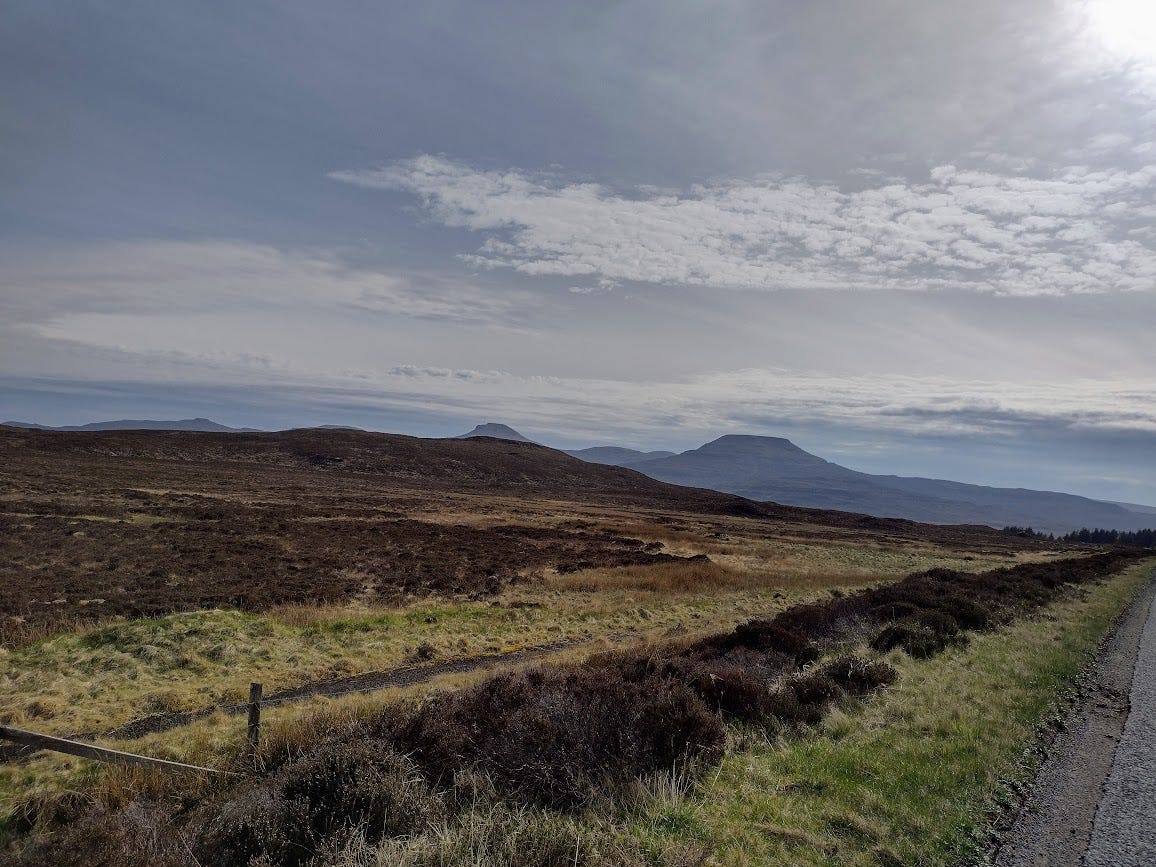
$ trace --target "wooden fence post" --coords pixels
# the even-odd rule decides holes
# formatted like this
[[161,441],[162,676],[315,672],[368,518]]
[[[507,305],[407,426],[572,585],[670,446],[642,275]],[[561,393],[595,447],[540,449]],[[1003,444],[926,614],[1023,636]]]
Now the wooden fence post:
[[260,723],[263,688],[262,684],[254,682],[250,687],[248,718],[248,748],[251,755],[256,754],[260,738]]

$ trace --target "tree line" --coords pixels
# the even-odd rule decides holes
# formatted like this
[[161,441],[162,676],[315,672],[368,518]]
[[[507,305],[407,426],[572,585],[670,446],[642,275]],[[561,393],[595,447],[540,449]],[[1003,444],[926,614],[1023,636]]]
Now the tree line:
[[1093,529],[1084,528],[1059,536],[1053,534],[1036,531],[1030,527],[1013,526],[1004,527],[1003,532],[1013,535],[1051,541],[1081,543],[1117,545],[1142,548],[1156,548],[1156,529],[1144,529],[1136,531],[1123,531],[1097,528]]

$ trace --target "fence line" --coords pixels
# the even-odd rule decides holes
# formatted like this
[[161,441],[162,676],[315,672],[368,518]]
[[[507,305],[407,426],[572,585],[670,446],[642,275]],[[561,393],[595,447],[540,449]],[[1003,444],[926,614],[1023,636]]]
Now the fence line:
[[142,765],[177,771],[196,772],[240,776],[233,772],[149,757],[37,733],[6,726],[0,726],[0,738],[37,749],[44,749],[112,764],[127,765]]

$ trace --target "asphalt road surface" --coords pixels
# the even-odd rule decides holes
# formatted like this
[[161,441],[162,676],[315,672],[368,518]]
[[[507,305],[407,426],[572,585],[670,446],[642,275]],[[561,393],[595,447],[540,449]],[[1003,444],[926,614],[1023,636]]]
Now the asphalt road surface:
[[1088,867],[1130,867],[1134,865],[1156,865],[1156,602],[1152,602],[1142,636],[1133,673],[1129,713],[1096,814],[1090,844],[1083,859]]
[[1151,581],[1117,624],[1040,772],[1032,790],[993,861],[996,867],[1149,867],[1156,864],[1156,572]]

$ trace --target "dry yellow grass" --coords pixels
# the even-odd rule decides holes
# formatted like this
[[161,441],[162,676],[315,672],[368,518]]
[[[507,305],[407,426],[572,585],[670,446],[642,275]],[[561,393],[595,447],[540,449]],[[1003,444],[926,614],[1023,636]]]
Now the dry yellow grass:
[[570,574],[551,576],[546,580],[547,586],[560,591],[580,591],[591,592],[617,590],[633,590],[651,593],[707,593],[751,587],[745,575],[715,562],[703,561],[699,562],[672,562],[649,565],[628,566],[615,569],[585,570]]
[[[287,605],[259,615],[228,611],[202,611],[138,621],[110,621],[77,632],[44,637],[32,645],[0,655],[1,720],[57,735],[104,731],[146,714],[209,708],[244,701],[250,680],[262,680],[268,693],[307,683],[415,664],[421,646],[429,664],[556,644],[555,660],[573,659],[597,650],[725,630],[750,617],[770,615],[790,605],[938,566],[976,571],[1016,562],[1008,551],[959,550],[916,540],[880,539],[851,531],[821,534],[822,528],[776,527],[744,518],[638,512],[570,503],[440,493],[411,508],[421,519],[481,526],[560,527],[635,538],[682,557],[706,553],[710,560],[587,569],[564,575],[547,572],[528,574],[493,599],[428,598],[398,607],[382,607],[371,595],[342,605]],[[210,765],[233,762],[243,736],[243,720],[217,714],[185,728],[151,736],[127,747],[159,757]],[[0,802],[11,805],[91,789],[105,772],[82,760],[42,756],[27,765],[0,767]],[[313,730],[406,694],[392,689],[379,695],[267,709],[266,730],[271,740]],[[445,676],[413,689],[454,688],[486,673]],[[148,782],[129,775],[107,778],[125,791]]]
[[[7,697],[0,721],[31,725],[54,735],[106,730],[145,714],[197,709],[244,700],[250,680],[262,680],[269,691],[371,671],[387,670],[420,661],[415,650],[423,646],[427,661],[438,662],[543,645],[607,639],[615,644],[659,638],[668,634],[726,629],[746,618],[775,612],[786,605],[841,590],[897,579],[915,570],[937,567],[977,571],[1015,560],[1006,553],[962,552],[910,541],[899,544],[777,538],[738,534],[746,526],[740,522],[719,539],[711,523],[695,526],[695,537],[718,548],[708,561],[680,561],[544,575],[513,585],[492,601],[428,600],[395,609],[354,602],[339,606],[285,606],[260,616],[226,611],[197,612],[141,621],[113,622],[77,633],[60,635],[0,656],[0,683]],[[672,540],[666,525],[638,519],[625,527],[646,541]],[[505,505],[494,511],[508,517]]]

